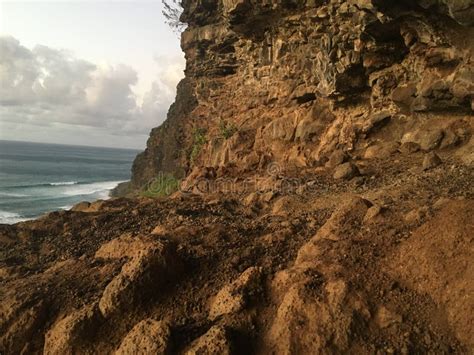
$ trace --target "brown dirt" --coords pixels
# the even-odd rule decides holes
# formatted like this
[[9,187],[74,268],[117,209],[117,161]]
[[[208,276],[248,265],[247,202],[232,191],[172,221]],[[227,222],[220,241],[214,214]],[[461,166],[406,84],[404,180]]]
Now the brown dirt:
[[[179,193],[169,199],[145,200],[116,199],[105,202],[98,212],[54,212],[36,221],[1,227],[0,296],[2,300],[0,330],[1,348],[4,353],[26,352],[38,353],[43,351],[45,333],[59,320],[84,306],[97,303],[107,285],[136,254],[145,249],[143,239],[152,244],[167,242],[177,245],[176,256],[185,267],[164,285],[152,282],[138,299],[116,314],[96,321],[97,333],[79,338],[73,347],[79,352],[109,353],[117,349],[125,336],[138,322],[150,318],[169,323],[173,352],[181,352],[214,325],[224,326],[231,343],[238,352],[263,353],[301,349],[292,344],[276,343],[272,335],[278,333],[282,340],[297,329],[290,329],[294,321],[300,328],[299,334],[307,334],[312,328],[318,338],[302,339],[300,345],[321,346],[332,340],[335,352],[467,353],[473,346],[472,321],[472,249],[473,170],[444,157],[443,166],[422,173],[418,171],[423,155],[419,153],[408,158],[398,154],[395,164],[380,160],[372,161],[370,174],[348,181],[332,181],[331,172],[284,172],[281,178],[309,178],[311,187],[302,193],[277,194],[268,202],[242,203],[244,196],[236,194],[214,194],[196,195]],[[260,291],[246,295],[243,309],[211,320],[209,316],[210,301],[220,289],[234,281],[247,269],[254,266],[262,268],[263,280]],[[122,236],[136,242],[124,249],[122,258],[96,258],[95,254],[104,244]],[[344,204],[356,194],[369,201],[356,208],[345,210]],[[283,196],[288,214],[273,213],[274,207]],[[300,311],[283,316],[284,298]],[[338,322],[332,318],[313,324],[323,312],[339,314]],[[330,229],[331,233],[318,232],[335,210]],[[367,208],[373,204],[381,207],[379,212],[365,218]],[[317,257],[298,257],[304,249],[319,253]],[[406,216],[413,210],[422,211],[407,223]],[[32,321],[24,323],[25,313]],[[315,247],[307,249],[311,242]]]

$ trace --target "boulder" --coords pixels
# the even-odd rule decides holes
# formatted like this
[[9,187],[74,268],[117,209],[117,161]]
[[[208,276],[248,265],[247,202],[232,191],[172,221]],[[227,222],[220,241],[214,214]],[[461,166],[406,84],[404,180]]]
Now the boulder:
[[391,94],[391,98],[394,102],[405,105],[408,107],[411,105],[416,94],[416,86],[413,84],[406,84],[408,85],[403,85],[399,86],[393,90]]
[[448,148],[453,147],[460,143],[461,139],[454,131],[454,130],[448,128],[444,130],[444,135],[439,147],[440,149],[444,149]]
[[121,272],[116,276],[112,280],[105,289],[99,302],[99,308],[102,314],[106,318],[117,312],[132,308],[145,296],[154,296],[154,293],[164,291],[169,280],[180,274],[182,267],[181,261],[177,255],[175,245],[170,243],[156,242],[154,245],[140,251],[128,262],[123,266]]
[[[351,326],[359,314],[366,313],[360,308],[365,308],[360,298],[350,290],[348,284],[340,279],[324,281],[318,275],[316,271],[309,269],[302,269],[293,280],[288,290],[284,291],[275,317],[266,338],[266,353],[285,354],[315,354],[348,353],[351,340]],[[280,286],[276,284],[272,286],[275,290]]]
[[71,208],[71,211],[78,212],[87,212],[91,204],[90,202],[84,201],[78,203]]
[[285,195],[275,200],[272,210],[271,214],[275,216],[287,216],[292,213],[292,211],[296,210],[301,208],[302,204],[301,200],[297,196],[291,195]]
[[341,164],[342,164],[347,161],[348,157],[348,156],[343,150],[339,149],[337,149],[330,155],[329,159],[326,163],[325,166],[328,168],[334,168]]
[[412,142],[418,144],[422,150],[429,151],[438,147],[440,144],[444,136],[443,130],[438,128],[431,129],[424,129],[426,130],[421,129],[406,133],[402,138],[401,143],[403,144],[408,142]]
[[382,144],[376,144],[371,146],[367,148],[364,154],[364,158],[367,159],[382,159],[390,157],[392,155],[398,151],[398,144],[394,142],[390,143]]
[[236,313],[244,309],[252,300],[256,296],[261,292],[261,275],[262,269],[258,267],[250,267],[240,275],[238,279],[221,289],[212,300],[210,305],[209,318],[213,320],[223,315]]
[[215,354],[224,355],[230,355],[232,352],[232,345],[226,328],[222,326],[217,325],[212,327],[202,336],[193,342],[191,344],[185,353],[187,355]]
[[299,122],[295,132],[295,138],[303,142],[311,141],[312,139],[324,130],[324,126],[320,122],[316,121],[311,117],[307,117]]
[[170,353],[170,330],[167,323],[149,318],[144,320],[143,320],[135,325],[122,341],[118,349],[115,353],[117,355],[144,355],[148,354],[165,355]]
[[295,119],[291,117],[283,117],[272,120],[264,129],[262,133],[265,140],[267,144],[271,144],[275,140],[292,141],[295,135],[296,125]]
[[428,170],[436,167],[443,163],[442,162],[441,158],[436,154],[437,153],[431,152],[427,154],[426,154],[423,161],[422,166],[423,170]]
[[[345,230],[341,227],[348,226],[360,225],[367,214],[369,209],[372,205],[370,201],[364,199],[357,196],[349,197],[349,198],[334,210],[331,216],[318,231],[313,238],[315,240],[325,239],[335,241],[343,239],[345,235]],[[306,255],[306,246],[303,246],[298,253],[297,262],[301,262],[301,261],[312,257],[310,254]],[[313,243],[310,241],[307,244],[308,247]]]
[[[5,306],[0,308],[0,352],[15,354],[25,353],[28,348],[28,344],[39,329],[44,326],[48,312],[48,308],[46,302],[42,301],[35,301],[28,296],[22,299],[19,299],[15,297],[11,298],[7,296],[0,302]],[[5,312],[5,308],[9,310]]]
[[327,257],[328,250],[335,249],[335,245],[344,244],[348,237],[347,228],[352,229],[361,224],[370,204],[367,200],[356,196],[343,199],[345,202],[338,206],[329,219],[310,241],[303,245],[298,252],[298,256],[292,267],[278,272],[272,280],[269,293],[273,302],[278,305],[277,312],[265,337],[264,347],[265,353],[286,354],[313,354],[350,353],[354,320],[368,319],[370,315],[363,296],[351,289],[349,282],[341,278],[343,267],[334,257]]
[[70,314],[55,323],[50,330],[46,333],[43,353],[49,355],[62,355],[79,353],[85,339],[92,336],[102,320],[96,304],[85,306],[85,307]]
[[104,244],[99,248],[95,254],[95,258],[104,259],[111,259],[132,258],[137,256],[143,252],[143,251],[153,247],[155,243],[152,239],[142,236],[133,236],[129,234],[125,234],[108,242]]
[[391,120],[392,114],[393,113],[388,110],[384,110],[371,114],[365,122],[362,128],[362,132],[367,133],[376,130],[380,128],[386,124]]
[[351,162],[347,162],[340,165],[336,167],[333,174],[333,178],[339,180],[345,179],[349,180],[358,175],[359,175],[359,170],[356,165]]
[[406,214],[404,218],[406,223],[410,225],[411,224],[417,224],[421,222],[428,212],[426,208],[415,208]]

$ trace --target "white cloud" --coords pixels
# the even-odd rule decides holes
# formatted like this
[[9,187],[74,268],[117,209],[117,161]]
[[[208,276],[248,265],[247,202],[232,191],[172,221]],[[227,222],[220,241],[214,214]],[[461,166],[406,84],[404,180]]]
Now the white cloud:
[[[150,129],[159,125],[165,118],[167,110],[174,98],[176,85],[183,75],[184,60],[180,58],[155,58],[158,68],[158,76],[153,82],[150,89],[139,102],[133,88],[140,82],[137,73],[132,67],[122,64],[95,64],[75,57],[71,52],[38,45],[31,50],[21,45],[18,40],[10,36],[0,36],[0,120],[11,124],[29,126],[55,127],[60,123],[84,128],[91,127],[102,129],[112,135],[136,135],[137,139],[143,139],[143,134],[148,133]],[[5,139],[5,131],[1,136]]]
[[18,40],[11,37],[0,37],[0,104],[5,105],[17,105],[23,103],[28,103],[34,101],[35,95],[33,88],[35,82],[40,74],[34,54],[26,48],[20,45]]

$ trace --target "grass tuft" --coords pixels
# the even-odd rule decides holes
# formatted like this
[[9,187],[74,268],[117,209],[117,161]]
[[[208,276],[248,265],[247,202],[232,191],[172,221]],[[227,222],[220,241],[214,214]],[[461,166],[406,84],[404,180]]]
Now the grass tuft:
[[203,146],[208,143],[207,134],[207,130],[203,128],[196,128],[194,132],[193,133],[193,145],[191,150],[190,157],[191,163],[194,163],[195,160],[201,151]]
[[180,185],[180,181],[170,174],[164,174],[160,173],[159,175],[148,184],[147,189],[143,191],[142,196],[146,197],[155,198],[168,196],[175,192],[179,190]]
[[230,138],[237,132],[237,128],[235,125],[224,120],[221,120],[220,123],[219,128],[220,132],[220,136],[226,140]]

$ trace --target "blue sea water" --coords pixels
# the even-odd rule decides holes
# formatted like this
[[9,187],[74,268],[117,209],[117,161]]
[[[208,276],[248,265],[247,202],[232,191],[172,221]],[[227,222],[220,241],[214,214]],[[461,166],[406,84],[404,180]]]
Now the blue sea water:
[[138,151],[135,150],[76,146],[23,142],[4,141],[0,140],[0,223],[10,224],[29,219],[35,218],[47,212],[62,209],[68,209],[80,201],[91,201],[107,198],[110,191],[119,183],[130,179],[131,165]]

